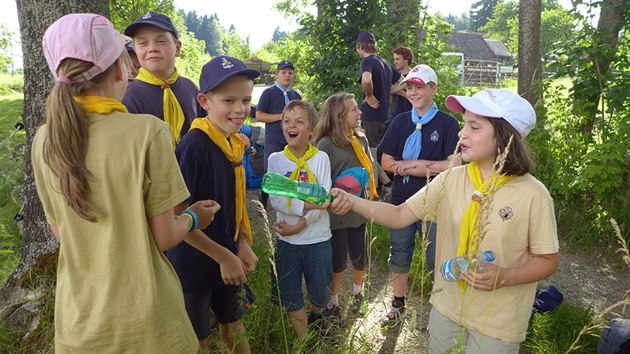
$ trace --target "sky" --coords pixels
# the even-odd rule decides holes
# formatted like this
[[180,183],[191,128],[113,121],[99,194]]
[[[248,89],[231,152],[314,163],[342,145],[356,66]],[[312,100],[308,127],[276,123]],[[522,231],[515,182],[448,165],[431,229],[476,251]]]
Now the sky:
[[[207,15],[209,16],[216,13],[222,26],[227,29],[234,24],[237,33],[243,39],[249,36],[250,40],[250,45],[254,51],[270,40],[277,26],[282,31],[290,32],[298,28],[295,18],[284,18],[274,7],[276,0],[174,0],[175,7],[183,9],[188,12],[195,10],[199,16]],[[452,14],[457,15],[468,11],[470,7],[476,0],[429,0],[429,14],[438,12],[444,15]],[[15,0],[0,0],[3,9],[0,13],[0,22],[15,33],[19,33],[16,4]],[[13,54],[21,62],[21,49],[17,43],[11,49]],[[566,7],[570,7],[570,0],[559,0],[560,4]]]

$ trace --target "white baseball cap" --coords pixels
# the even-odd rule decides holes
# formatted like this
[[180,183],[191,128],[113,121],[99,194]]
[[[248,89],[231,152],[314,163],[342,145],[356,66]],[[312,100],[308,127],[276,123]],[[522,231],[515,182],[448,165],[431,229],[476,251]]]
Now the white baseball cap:
[[433,69],[427,65],[423,64],[420,64],[411,69],[409,73],[401,83],[405,83],[409,82],[414,83],[420,85],[424,85],[429,83],[433,83],[437,85],[438,81],[437,75]]
[[446,107],[453,112],[462,113],[466,110],[483,117],[492,118],[503,118],[519,132],[524,139],[534,127],[536,123],[536,115],[534,109],[528,101],[511,91],[503,89],[496,89],[492,88],[483,90],[479,92],[471,97],[450,95],[446,100]]

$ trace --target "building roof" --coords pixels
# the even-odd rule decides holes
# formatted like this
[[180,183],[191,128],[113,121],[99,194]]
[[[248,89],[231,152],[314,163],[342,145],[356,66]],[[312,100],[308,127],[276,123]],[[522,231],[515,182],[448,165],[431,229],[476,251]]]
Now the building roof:
[[493,39],[485,39],[486,42],[497,57],[512,57],[509,53],[508,49],[502,41]]
[[465,58],[471,60],[479,60],[498,61],[497,55],[495,53],[484,39],[482,34],[469,32],[453,32],[446,42],[455,49],[453,50],[464,53]]

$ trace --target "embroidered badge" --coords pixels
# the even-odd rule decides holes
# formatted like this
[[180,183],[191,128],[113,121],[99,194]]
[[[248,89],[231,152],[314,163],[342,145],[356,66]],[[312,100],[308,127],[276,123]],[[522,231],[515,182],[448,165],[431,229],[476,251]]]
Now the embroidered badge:
[[152,16],[151,12],[148,12],[144,14],[141,18],[143,19],[147,19],[152,17]]
[[226,58],[224,56],[222,59],[222,65],[223,69],[228,69],[233,67],[235,65]]
[[437,142],[439,139],[439,134],[436,129],[435,131],[434,129],[434,133],[433,131],[430,136],[430,140],[433,142]]
[[499,210],[499,215],[504,222],[513,218],[513,213],[512,209],[508,206],[504,207]]

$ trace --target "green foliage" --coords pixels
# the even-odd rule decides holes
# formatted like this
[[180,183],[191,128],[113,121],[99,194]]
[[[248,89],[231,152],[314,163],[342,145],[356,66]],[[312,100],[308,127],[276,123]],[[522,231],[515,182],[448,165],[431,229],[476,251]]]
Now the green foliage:
[[471,5],[470,14],[470,31],[478,31],[484,26],[485,26],[489,19],[493,17],[493,12],[499,0],[479,0]]
[[204,51],[212,56],[216,56],[223,53],[223,34],[224,30],[221,26],[217,15],[215,14],[209,17],[206,15],[200,18],[194,10],[187,13],[180,9],[180,14],[184,17],[187,30],[195,34],[195,38],[203,41],[205,45]]
[[231,26],[229,31],[223,33],[223,52],[227,55],[237,58],[243,61],[247,61],[249,59],[253,56],[250,46],[249,41],[249,37],[242,39],[240,37],[236,32],[234,26]]
[[115,28],[122,32],[129,25],[142,15],[149,11],[153,11],[159,13],[167,15],[172,19],[178,15],[175,9],[173,0],[110,0],[110,12],[111,20]]
[[[0,147],[0,284],[4,283],[12,272],[19,261],[22,244],[22,240],[18,223],[14,220],[14,216],[21,210],[21,195],[19,187],[23,180],[23,176],[25,145],[25,135],[23,130],[17,133],[4,147]],[[15,124],[21,120],[23,100],[19,95],[0,97],[0,106],[0,142],[4,141],[15,129]]]
[[[562,304],[554,311],[542,314],[535,314],[530,322],[530,326],[527,333],[527,340],[523,343],[522,348],[533,353],[545,354],[566,353],[584,326],[588,325],[594,315],[588,310],[582,310],[566,304]],[[598,337],[594,336],[583,336],[579,344],[582,346],[571,353],[582,354],[593,353],[597,352]]]
[[[557,2],[549,1],[543,1],[543,11],[541,15],[541,52],[544,59],[548,60],[553,54],[559,43],[567,43],[574,35],[574,31],[576,27],[574,16],[567,10],[559,6]],[[494,10],[493,15],[488,21],[480,30],[486,32],[488,38],[500,40],[506,45],[509,51],[515,58],[518,57],[519,3],[514,0],[498,3]]]
[[7,51],[11,45],[12,36],[15,35],[4,25],[0,24],[0,73],[6,72],[9,66],[12,62],[11,54]]
[[22,74],[15,73],[11,74],[5,73],[0,73],[0,95],[9,95],[17,93],[22,92],[24,87],[24,78]]

